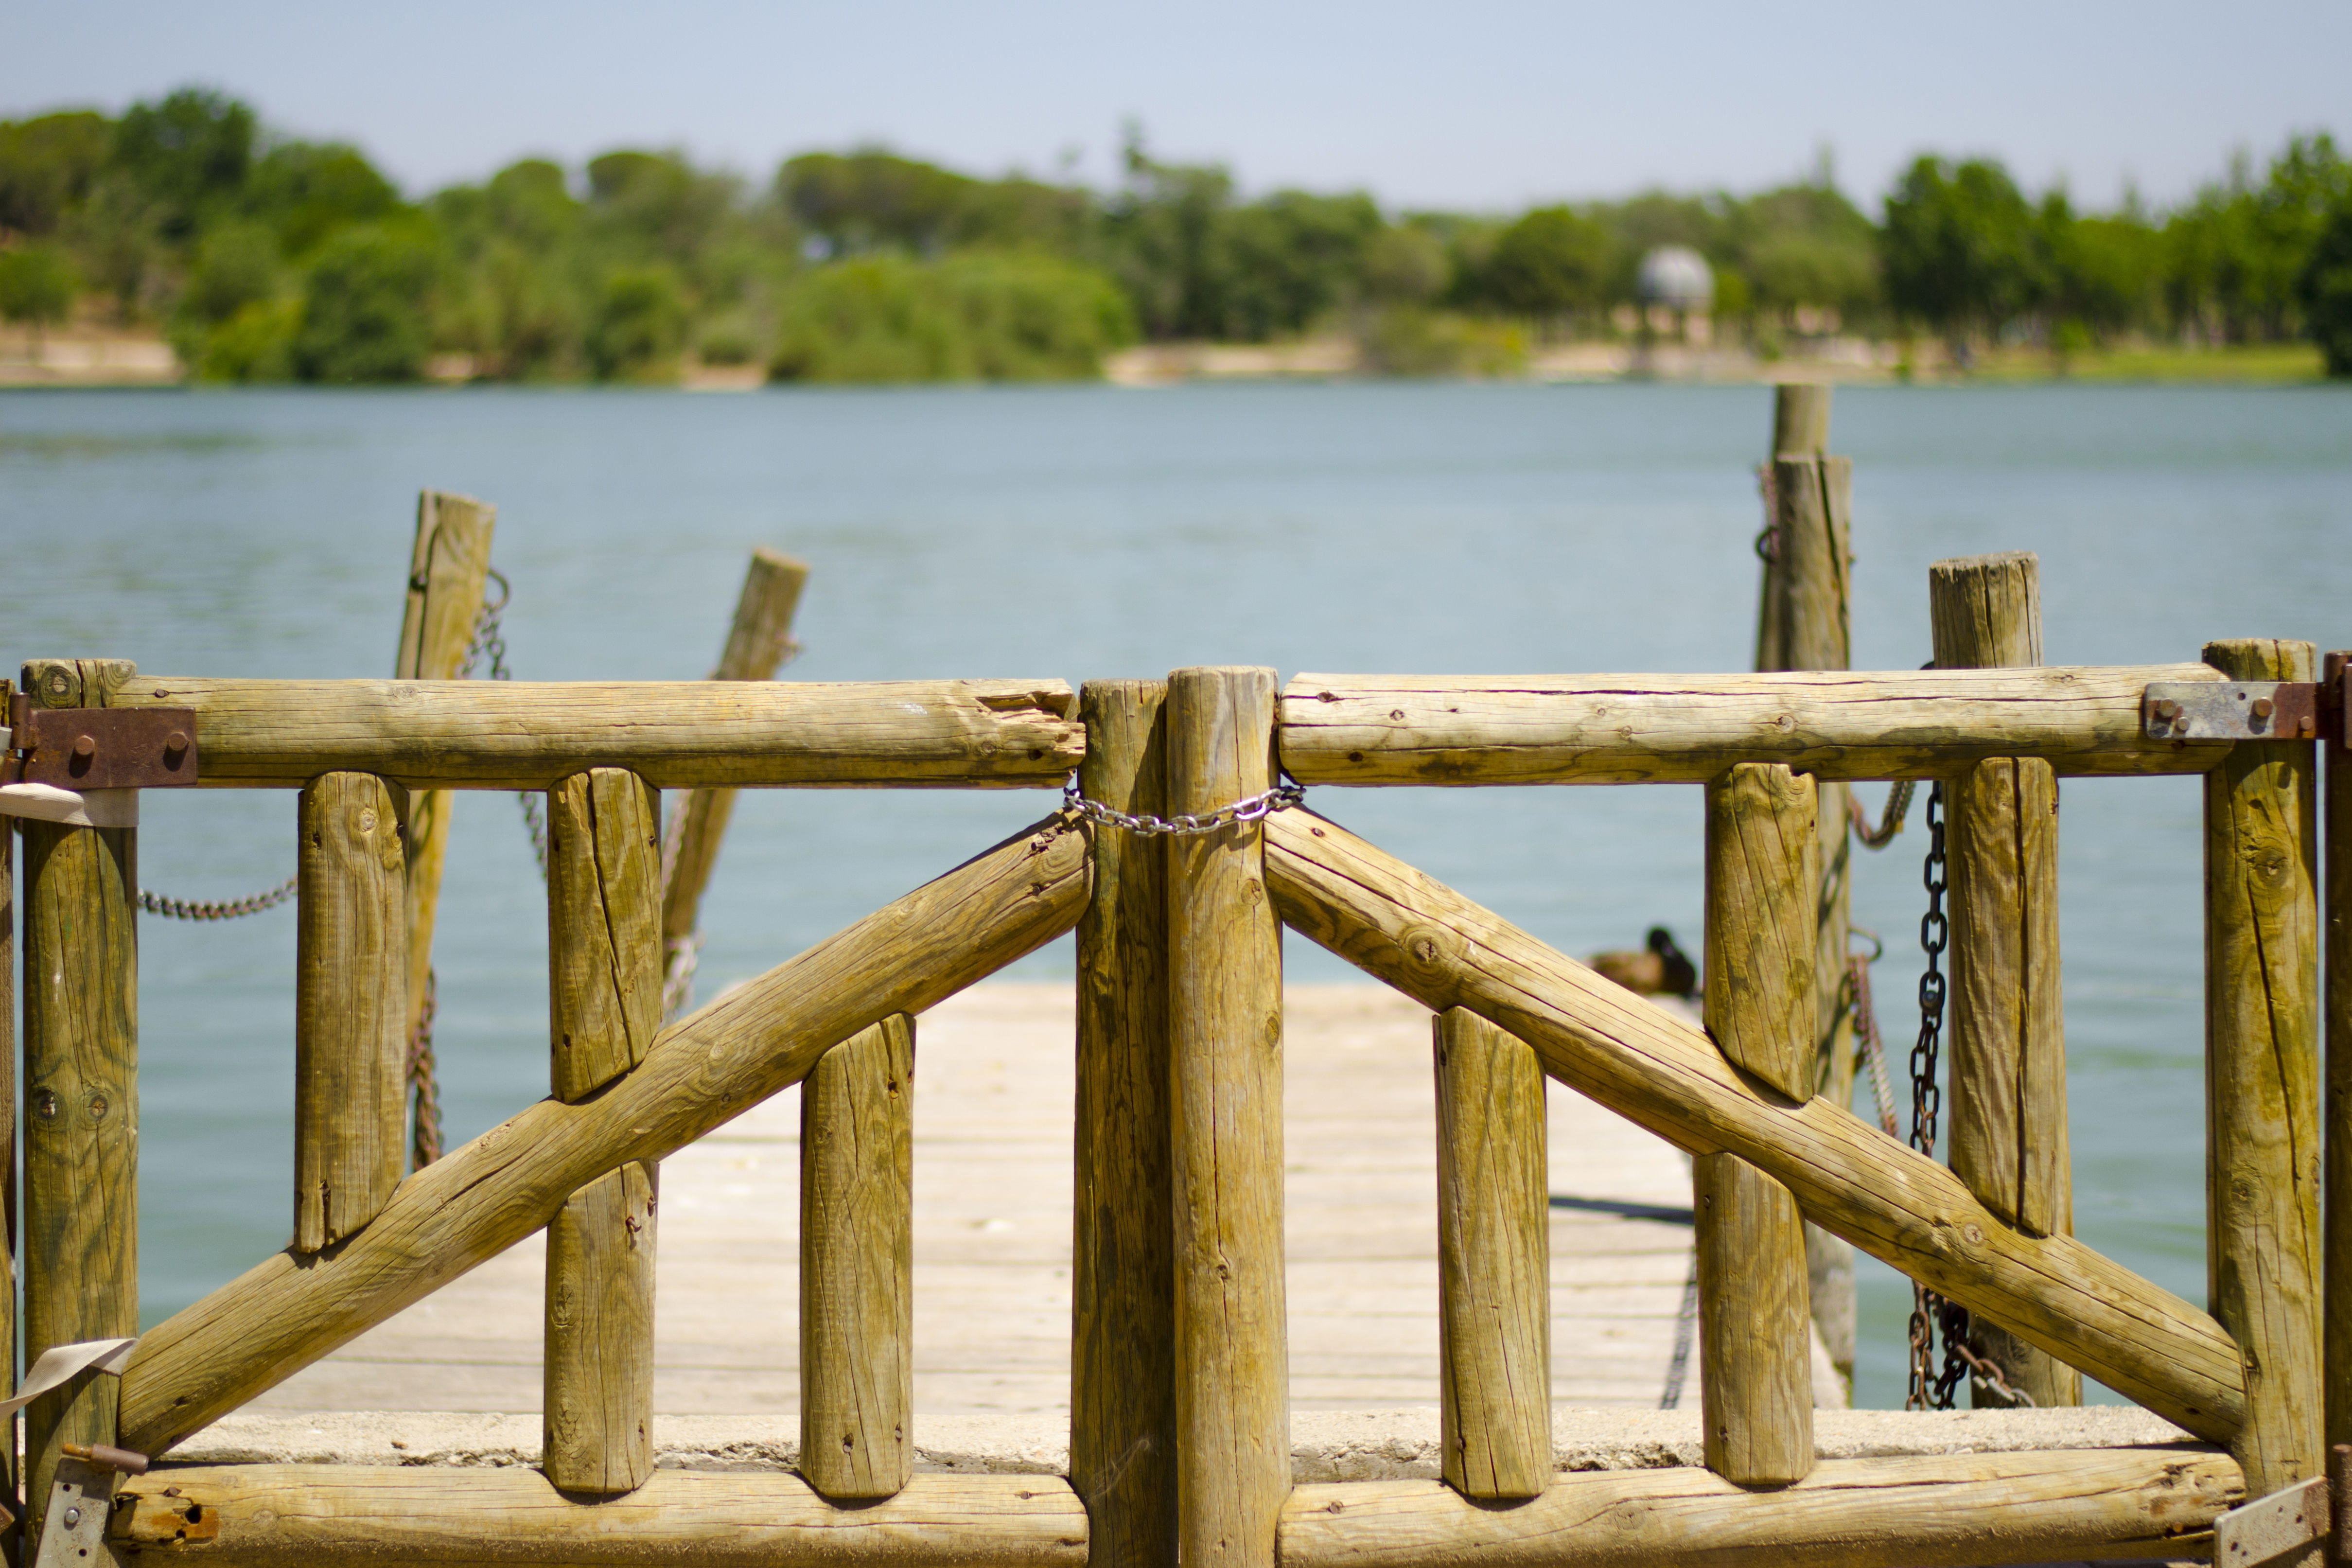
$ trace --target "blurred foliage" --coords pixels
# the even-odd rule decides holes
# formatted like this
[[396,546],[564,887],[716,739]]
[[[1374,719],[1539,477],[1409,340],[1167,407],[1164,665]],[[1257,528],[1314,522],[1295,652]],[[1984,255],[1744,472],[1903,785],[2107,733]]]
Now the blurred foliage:
[[1131,129],[1110,189],[1016,174],[985,179],[876,147],[796,155],[761,184],[660,150],[614,149],[573,170],[530,159],[411,203],[356,147],[278,136],[246,103],[189,87],[112,118],[75,110],[0,124],[0,293],[15,320],[53,322],[79,313],[163,329],[194,376],[225,380],[401,381],[440,373],[498,380],[668,381],[703,367],[760,366],[782,380],[1030,379],[1098,375],[1106,355],[1139,338],[1269,342],[1314,333],[1349,333],[1372,370],[1401,374],[1513,374],[1540,342],[1652,331],[1633,310],[1641,258],[1662,244],[1691,247],[1714,268],[1717,335],[1773,357],[1806,338],[1939,336],[1961,364],[1981,353],[2342,342],[2351,172],[2327,135],[2295,137],[2258,173],[2249,157],[2171,212],[2079,212],[2063,189],[2029,194],[1995,161],[1921,156],[1895,182],[1874,219],[1839,191],[1829,169],[1756,195],[1645,193],[1618,202],[1546,204],[1515,214],[1386,213],[1363,192],[1245,194],[1223,166],[1161,161]]

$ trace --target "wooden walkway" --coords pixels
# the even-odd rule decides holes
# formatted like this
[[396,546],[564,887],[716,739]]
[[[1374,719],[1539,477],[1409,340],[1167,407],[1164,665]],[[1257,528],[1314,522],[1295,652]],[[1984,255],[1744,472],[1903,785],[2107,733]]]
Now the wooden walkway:
[[[919,1021],[916,1077],[915,1394],[919,1412],[941,1415],[1067,1410],[1073,1061],[1070,987],[1012,983],[978,986]],[[1286,999],[1288,1305],[1296,1409],[1392,1409],[1437,1402],[1434,1120],[1428,1013],[1377,985],[1292,986]],[[667,1160],[660,1179],[656,1408],[668,1414],[784,1412],[795,1408],[799,1096],[791,1090]],[[1567,1405],[1657,1407],[1667,1382],[1690,1266],[1692,1228],[1644,1211],[1689,1209],[1688,1162],[1665,1143],[1554,1084],[1550,1102],[1555,1400]],[[258,1409],[536,1412],[541,1406],[541,1246],[534,1237],[256,1401]],[[1698,1403],[1695,1356],[1684,1384],[1684,1407]],[[1834,1381],[1817,1352],[1817,1383]]]

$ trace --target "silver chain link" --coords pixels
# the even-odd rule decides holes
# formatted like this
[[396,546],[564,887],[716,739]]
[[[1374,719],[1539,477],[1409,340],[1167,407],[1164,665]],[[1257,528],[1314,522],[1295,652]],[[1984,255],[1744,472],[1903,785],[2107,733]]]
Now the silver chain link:
[[299,874],[274,889],[236,900],[215,901],[183,900],[142,888],[138,892],[139,908],[149,913],[191,921],[220,921],[251,915],[281,905],[292,898],[299,889]]
[[1084,797],[1076,771],[1069,774],[1064,792],[1065,809],[1087,820],[1145,836],[1192,837],[1213,833],[1236,823],[1259,821],[1271,815],[1303,803],[1305,788],[1289,779],[1262,793],[1223,805],[1205,815],[1181,814],[1165,818],[1146,814],[1129,814]]
[[[510,585],[503,574],[491,566],[485,574],[498,582],[499,596],[494,600],[487,599],[477,615],[467,652],[457,673],[458,679],[470,679],[483,658],[488,658],[488,679],[510,680],[513,675],[505,663],[506,647],[502,635],[502,613],[511,596]],[[539,792],[519,790],[516,794],[543,881],[549,873],[549,837]]]

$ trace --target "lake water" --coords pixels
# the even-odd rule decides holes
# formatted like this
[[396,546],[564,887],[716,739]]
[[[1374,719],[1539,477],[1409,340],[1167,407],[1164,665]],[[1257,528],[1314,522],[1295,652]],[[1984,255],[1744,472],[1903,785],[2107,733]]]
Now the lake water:
[[[497,501],[511,665],[523,679],[698,679],[715,659],[750,546],[769,543],[811,562],[795,679],[1142,676],[1199,662],[1357,672],[1731,671],[1751,663],[1759,508],[1751,470],[1769,430],[1769,392],[1757,387],[1377,385],[782,392],[732,396],[587,392],[0,394],[0,656],[128,656],[151,673],[362,678],[390,669],[418,488],[454,489]],[[2212,637],[2271,635],[2352,646],[2352,391],[2052,387],[1841,390],[1832,447],[1855,458],[1856,667],[1908,669],[1928,657],[1925,569],[1937,557],[2038,550],[2051,663],[2187,660]],[[2064,793],[2063,941],[2079,1232],[2091,1243],[2192,1300],[2203,1300],[2199,791],[2194,780],[2070,781]],[[225,926],[142,923],[142,1294],[151,1323],[244,1269],[289,1234],[293,916],[285,910]],[[1316,792],[1318,807],[1571,952],[1633,944],[1654,921],[1697,935],[1701,826],[1696,788]],[[744,796],[707,904],[701,994],[761,970],[1044,812],[1041,795],[769,792]],[[512,796],[460,796],[438,941],[443,1100],[453,1144],[545,1092],[544,903]],[[188,898],[232,897],[282,879],[293,865],[291,792],[151,792],[140,851],[145,885]],[[1854,919],[1889,936],[1875,984],[1897,1071],[1913,1031],[1922,834],[1915,825],[1885,855],[1858,854]],[[1861,1403],[1900,1404],[1906,1285],[1864,1259]],[[1295,975],[1343,979],[1339,961],[1292,941]],[[1021,966],[1039,978],[1071,970],[1066,940]]]

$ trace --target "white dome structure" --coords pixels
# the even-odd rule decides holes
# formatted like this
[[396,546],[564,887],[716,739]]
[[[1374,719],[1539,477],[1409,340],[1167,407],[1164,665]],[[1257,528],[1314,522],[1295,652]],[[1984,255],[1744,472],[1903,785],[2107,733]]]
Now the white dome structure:
[[1711,307],[1715,283],[1709,264],[1694,249],[1681,246],[1664,246],[1653,248],[1642,258],[1635,282],[1639,298],[1644,303],[1685,312],[1705,312]]

